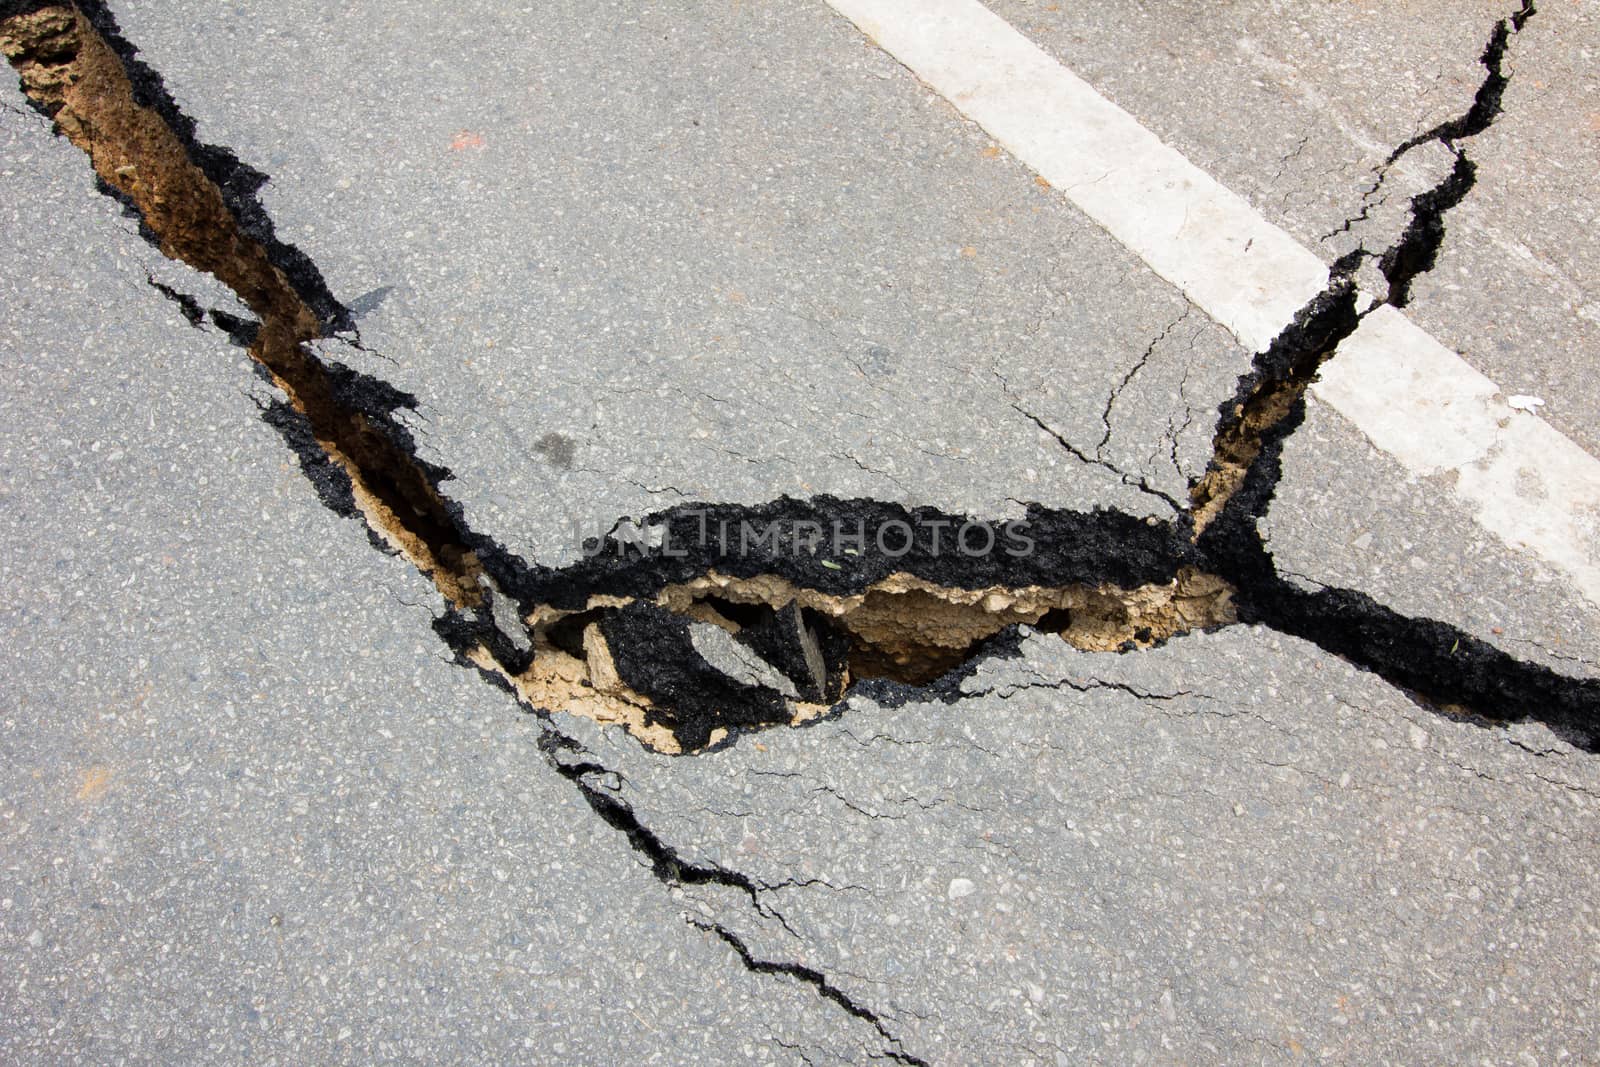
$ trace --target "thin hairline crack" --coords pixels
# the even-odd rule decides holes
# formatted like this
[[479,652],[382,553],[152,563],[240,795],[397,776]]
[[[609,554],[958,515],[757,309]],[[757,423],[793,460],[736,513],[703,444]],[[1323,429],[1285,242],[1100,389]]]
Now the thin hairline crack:
[[[782,914],[764,899],[767,894],[786,888],[800,888],[823,883],[820,879],[800,879],[769,884],[720,865],[690,861],[640,820],[632,808],[603,782],[617,774],[594,759],[587,749],[546,722],[538,746],[551,767],[574,784],[600,819],[622,834],[658,881],[671,889],[704,886],[728,888],[743,896],[759,917],[774,920],[790,937],[800,938]],[[872,1027],[885,1044],[880,1057],[906,1065],[925,1065],[926,1061],[906,1051],[883,1017],[850,996],[822,971],[800,963],[766,959],[754,955],[743,938],[722,924],[686,913],[685,922],[722,940],[750,972],[766,976],[783,976],[815,990],[816,994]]]

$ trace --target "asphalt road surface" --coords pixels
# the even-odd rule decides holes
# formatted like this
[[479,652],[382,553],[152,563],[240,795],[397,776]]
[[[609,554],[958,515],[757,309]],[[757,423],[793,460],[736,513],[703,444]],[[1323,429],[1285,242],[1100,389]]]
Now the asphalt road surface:
[[1579,1063],[1600,1062],[1600,925],[1591,878],[1600,838],[1600,267],[1592,234],[1600,207],[1599,10],[1590,2],[1102,7],[1028,0],[431,3],[0,3],[0,300],[0,655],[0,1060],[28,1062]]

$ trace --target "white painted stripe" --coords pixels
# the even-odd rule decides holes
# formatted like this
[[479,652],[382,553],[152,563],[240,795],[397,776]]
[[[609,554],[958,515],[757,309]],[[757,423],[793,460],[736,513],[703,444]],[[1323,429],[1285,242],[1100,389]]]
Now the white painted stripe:
[[[1263,350],[1300,308],[1327,285],[1328,273],[1320,258],[1198,168],[976,0],[825,0],[1177,288],[1252,351]],[[1586,597],[1600,606],[1600,463],[1538,417],[1511,411],[1494,384],[1392,307],[1373,312],[1324,370],[1315,394],[1341,412],[1378,445],[1416,473],[1456,473],[1456,489],[1484,526],[1514,548],[1526,548],[1567,573]]]
[[1432,474],[1460,468],[1482,457],[1497,432],[1500,419],[1512,413],[1508,407],[1498,414],[1494,409],[1499,388],[1391,306],[1371,311],[1354,334],[1342,343],[1335,358],[1325,364],[1312,392],[1364,429],[1377,446],[1396,456],[1417,473]]
[[1328,272],[1321,260],[1080,79],[975,0],[826,0],[833,7],[1135,253],[1253,351],[1263,350],[1301,307],[1326,286]]
[[1485,528],[1513,547],[1528,549],[1568,573],[1585,597],[1600,605],[1600,462],[1537,416],[1511,409],[1494,383],[1393,307],[1381,307],[1368,315],[1311,387],[1315,396],[1339,411],[1381,448],[1417,474],[1454,476],[1455,490]]

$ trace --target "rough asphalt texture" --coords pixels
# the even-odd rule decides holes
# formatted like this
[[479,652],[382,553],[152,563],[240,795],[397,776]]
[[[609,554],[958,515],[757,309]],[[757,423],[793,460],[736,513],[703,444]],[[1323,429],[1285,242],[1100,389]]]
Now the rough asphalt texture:
[[[1122,247],[1069,209],[823,5],[787,0],[777,5],[708,4],[640,11],[632,5],[546,4],[535,11],[402,7],[383,16],[282,5],[129,6],[121,21],[205,131],[274,175],[265,199],[283,236],[311,254],[335,290],[374,305],[358,319],[362,342],[395,362],[336,355],[422,398],[424,455],[454,470],[471,520],[518,551],[554,565],[578,553],[573,531],[697,498],[757,504],[784,493],[904,500],[995,517],[1020,515],[1012,497],[1062,507],[1106,507],[1171,517],[1168,502],[1124,485],[1124,476],[1178,498],[1209,459],[1212,415],[1251,358]],[[385,88],[354,98],[341,70],[354,66]],[[1077,459],[1035,420],[1110,467]],[[197,19],[214,27],[207,49],[191,47]],[[287,54],[259,48],[263,36],[297,41]],[[439,102],[420,113],[410,103],[413,90]]]
[[351,526],[322,508],[275,433],[259,421],[249,362],[218,333],[196,333],[143,279],[160,257],[83,178],[81,156],[31,117],[3,113],[6,201],[29,209],[3,212],[8,376],[0,450],[6,475],[5,634],[9,681],[0,733],[4,762],[2,1059],[164,1062],[495,1058],[694,1061],[784,1057],[780,1041],[855,1049],[861,1040],[816,996],[751,974],[681,921],[681,910],[617,835],[538,756],[536,725],[507,697],[451,664],[427,628],[429,587],[406,565],[373,552]]
[[[94,187],[82,156],[29,111],[7,77],[0,110],[0,320],[5,696],[0,706],[0,1060],[268,1061],[901,1062],[1587,1062],[1599,1047],[1600,924],[1588,883],[1600,829],[1600,768],[1542,725],[1489,726],[1437,710],[1303,641],[1242,625],[1126,655],[1078,653],[1050,635],[1025,634],[942,695],[878,686],[815,725],[750,734],[706,755],[666,758],[581,718],[535,716],[451,660],[428,626],[441,607],[429,584],[323,507],[258,407],[273,394],[222,332],[195,328],[145,278],[238,313],[220,286],[162,258]],[[626,6],[112,4],[125,30],[211,140],[273,175],[264,203],[358,317],[362,345],[323,348],[422,397],[414,428],[476,525],[544,564],[570,557],[573,536],[684,498],[751,503],[828,491],[1005,517],[1026,501],[1167,517],[1208,461],[1216,413],[1251,356],[819,4]],[[1468,3],[1401,26],[1382,14],[1248,15],[1254,34],[1161,7],[1147,20],[1040,32],[1046,4],[994,6],[1241,194],[1301,190],[1274,219],[1300,236],[1349,216],[1375,157],[1462,107],[1494,8]],[[1598,674],[1596,609],[1485,535],[1315,403],[1284,451],[1284,478],[1262,527],[1286,577],[1355,588],[1577,677]],[[1582,9],[1551,8],[1506,106],[1545,107],[1483,156],[1485,206],[1466,205],[1458,261],[1418,283],[1420,317],[1451,345],[1489,302],[1450,301],[1449,276],[1496,288],[1572,353],[1593,339],[1487,247],[1499,232],[1479,226],[1562,111],[1525,65],[1564,65],[1595,34]],[[1299,31],[1374,42],[1364,69],[1410,69],[1427,92],[1374,92],[1363,73],[1309,59],[1295,76],[1314,116],[1264,103],[1227,124],[1150,39],[1197,61],[1242,53],[1245,71],[1303,59]],[[1527,210],[1518,236],[1592,286],[1577,235],[1551,236]],[[1495,356],[1552,394],[1567,372],[1513,344]],[[1246,180],[1282,138],[1306,140],[1277,185]],[[1202,82],[1226,114],[1256,88],[1238,71]],[[1593,420],[1600,401],[1577,388],[1563,429]],[[1530,201],[1556,210],[1575,194],[1553,177]],[[1327,128],[1361,130],[1352,153]]]
[[613,774],[605,784],[694,862],[736,867],[764,883],[803,882],[770,897],[783,922],[759,916],[730,891],[694,895],[762,957],[802,956],[892,1023],[907,1047],[936,1062],[1226,1062],[1310,1058],[1352,1062],[1408,1061],[1419,1054],[1462,1063],[1489,1047],[1509,1060],[1525,1050],[1543,1062],[1592,1052],[1596,910],[1588,888],[1600,776],[1591,760],[1534,726],[1499,732],[1426,714],[1389,688],[1296,641],[1240,628],[1136,656],[1077,653],[1052,639],[1030,639],[1017,660],[992,660],[963,686],[964,700],[882,709],[864,701],[843,718],[692,760],[648,756],[622,734],[585,727],[578,734]]
[[1285,446],[1284,477],[1261,529],[1282,571],[1309,587],[1319,585],[1361,589],[1407,614],[1453,620],[1468,632],[1519,657],[1537,661],[1568,674],[1593,677],[1600,672],[1600,626],[1595,625],[1595,609],[1550,567],[1527,555],[1507,552],[1454,501],[1440,478],[1417,478],[1365,440],[1347,421],[1313,398],[1309,403],[1306,423]]

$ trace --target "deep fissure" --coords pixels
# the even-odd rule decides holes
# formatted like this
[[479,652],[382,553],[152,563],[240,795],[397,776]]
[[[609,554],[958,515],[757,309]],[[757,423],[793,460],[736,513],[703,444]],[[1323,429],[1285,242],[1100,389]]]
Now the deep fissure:
[[[1370,204],[1365,203],[1382,185],[1389,168],[1417,146],[1437,142],[1454,156],[1450,171],[1432,187],[1411,198],[1407,223],[1393,243],[1376,254],[1360,244],[1331,265],[1327,286],[1302,308],[1266,350],[1256,356],[1251,370],[1240,380],[1235,397],[1220,408],[1212,459],[1204,476],[1191,487],[1191,513],[1197,536],[1226,507],[1261,454],[1263,440],[1299,406],[1320,369],[1369,314],[1381,306],[1406,307],[1414,280],[1434,267],[1445,237],[1444,215],[1462,203],[1476,183],[1477,169],[1458,142],[1488,131],[1501,112],[1501,101],[1510,77],[1503,71],[1510,40],[1536,12],[1533,0],[1525,0],[1517,11],[1496,23],[1479,61],[1487,72],[1467,112],[1403,143],[1388,156],[1357,217],[1347,220],[1344,230],[1368,215]],[[1388,288],[1384,296],[1362,307],[1363,297],[1356,284],[1356,274],[1365,260],[1375,260]]]
[[[158,106],[139,100],[152,94],[153,74],[136,81],[113,45],[121,36],[101,32],[111,16],[96,4],[77,7],[43,6],[7,19],[0,30],[0,43],[32,103],[53,121],[56,129],[88,154],[98,180],[138,216],[164,255],[216,276],[253,312],[258,325],[248,350],[309,425],[315,440],[350,481],[352,499],[375,531],[429,574],[453,604],[470,607],[479,601],[477,560],[454,535],[453,523],[426,469],[408,452],[405,431],[388,416],[408,398],[342,368],[321,364],[303,345],[322,335],[328,322],[301,295],[309,274],[292,281],[262,242],[242,229],[239,206],[229,204],[219,183],[198,164],[199,153]],[[178,300],[188,318],[191,301]],[[236,168],[225,180],[238,181]]]
[[[418,460],[409,432],[393,416],[416,401],[381,381],[318,358],[305,343],[352,325],[305,255],[277,241],[254,193],[263,179],[225,150],[201,145],[152,70],[140,63],[102,5],[85,1],[75,6],[32,4],[5,20],[1,40],[32,102],[90,157],[98,178],[132,211],[165,254],[222,279],[258,318],[252,330],[235,320],[231,328],[288,399],[264,407],[331,508],[363,517],[372,536],[429,575],[453,609],[436,627],[462,660],[495,675],[538,710],[582,710],[556,697],[619,702],[627,725],[660,747],[692,752],[750,728],[813,717],[838,707],[856,679],[924,687],[969,664],[996,637],[1023,625],[1062,635],[1080,647],[1129,651],[1241,618],[1297,633],[1439,703],[1464,705],[1494,717],[1528,715],[1586,730],[1592,726],[1595,686],[1515,659],[1440,622],[1408,619],[1348,591],[1290,592],[1251,527],[1276,483],[1276,448],[1297,423],[1306,384],[1358,322],[1352,265],[1336,264],[1329,286],[1260,358],[1219,429],[1216,470],[1232,467],[1227,476],[1196,487],[1192,522],[1147,522],[1113,512],[1073,513],[1030,506],[1029,521],[1045,533],[1033,559],[738,557],[706,551],[683,561],[628,555],[612,538],[598,557],[555,570],[520,560],[463,522],[460,509],[439,488],[450,472]],[[788,704],[763,687],[730,679],[696,653],[689,628],[717,625],[780,666],[798,693]],[[1453,141],[1480,132],[1498,113],[1506,39],[1534,12],[1531,3],[1499,26],[1483,61],[1491,74],[1468,116],[1437,137]],[[740,521],[755,515],[803,514],[825,522],[862,511],[965,522],[924,509],[820,498],[722,510]],[[1452,658],[1435,677],[1394,646],[1436,632],[1448,639]],[[1386,644],[1348,637],[1369,625],[1400,635]],[[1432,202],[1440,215],[1466,194],[1448,189]],[[929,611],[945,613],[948,632],[928,636]],[[731,619],[717,605],[740,605],[764,614]],[[191,318],[192,300],[158,285]],[[498,607],[513,603],[520,621],[509,627]],[[671,526],[686,507],[648,520]]]

